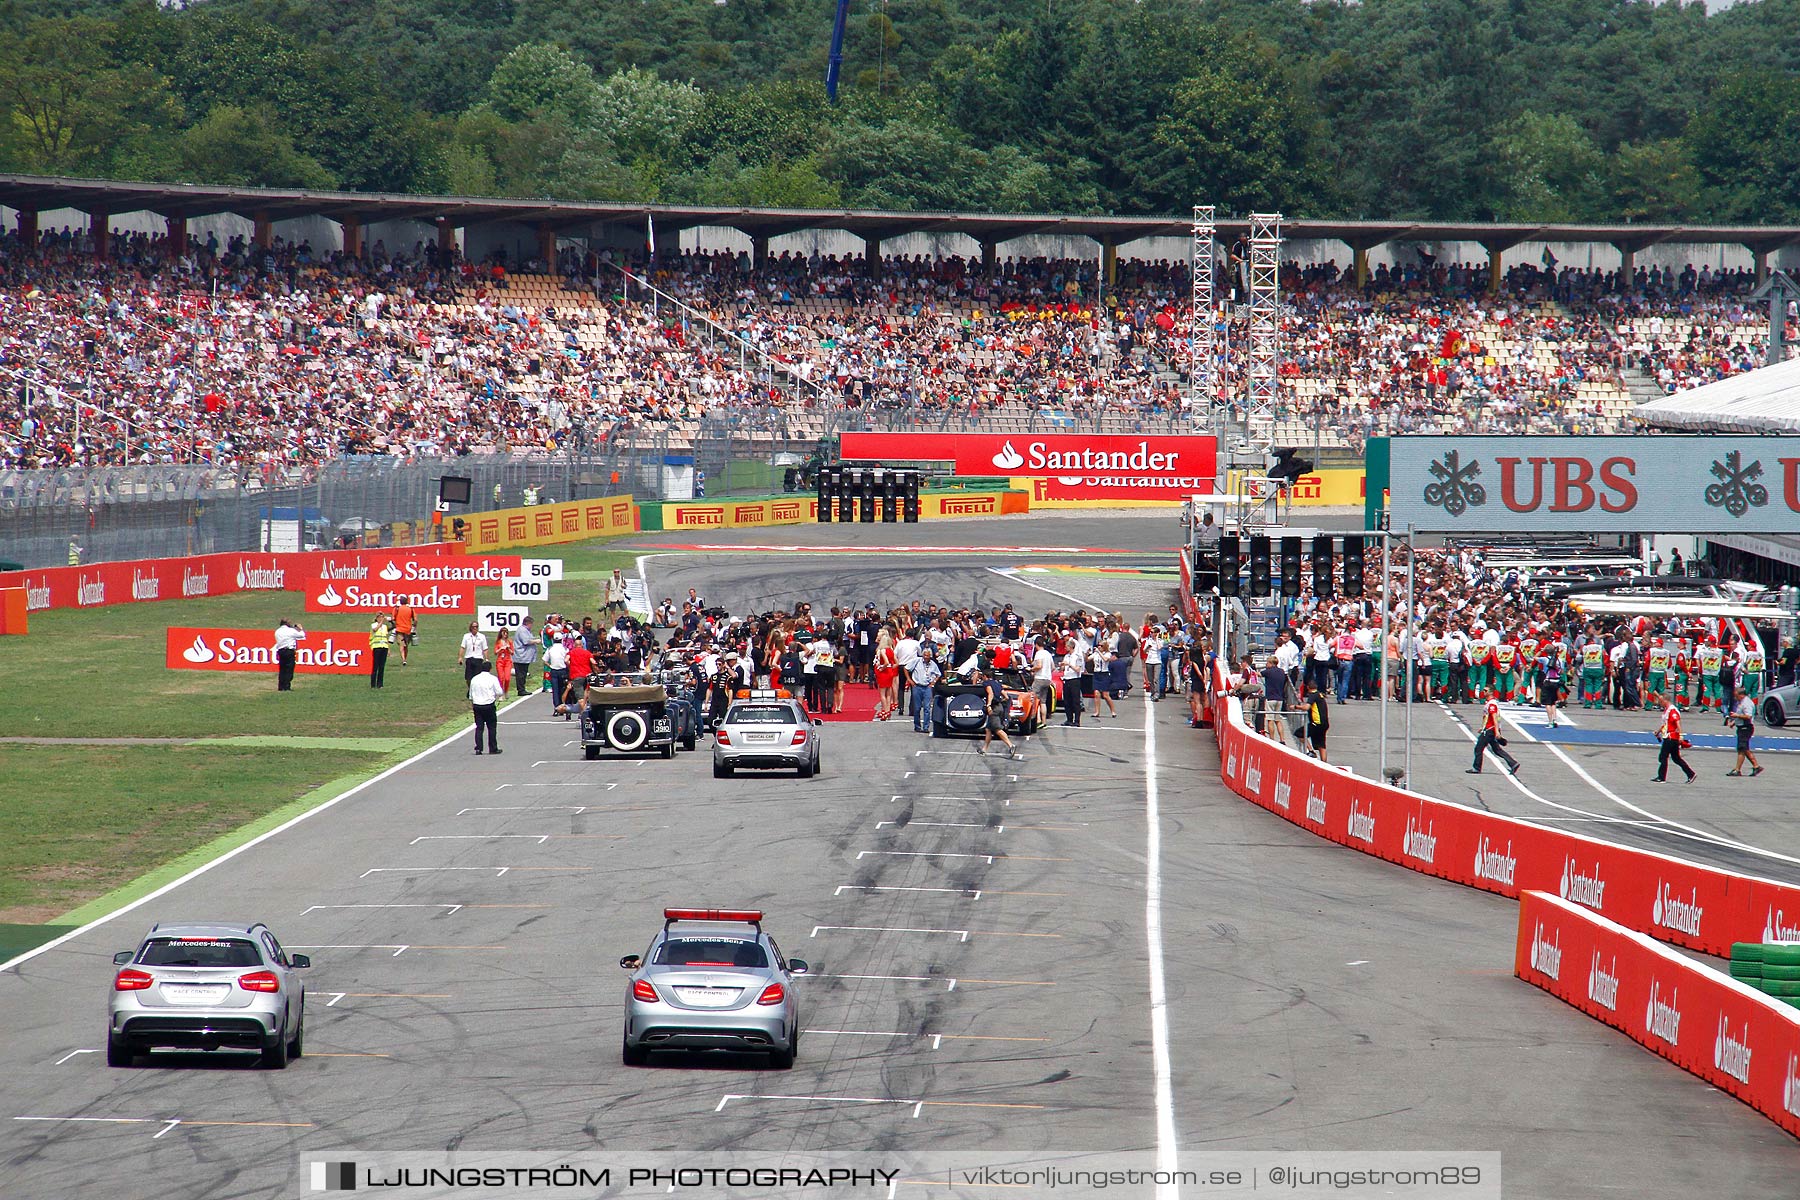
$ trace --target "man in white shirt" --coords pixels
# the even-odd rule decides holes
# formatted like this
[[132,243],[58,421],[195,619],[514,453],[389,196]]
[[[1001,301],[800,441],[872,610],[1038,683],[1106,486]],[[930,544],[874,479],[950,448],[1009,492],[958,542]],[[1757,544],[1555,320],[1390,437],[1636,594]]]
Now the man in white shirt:
[[468,692],[474,721],[475,743],[474,754],[483,754],[482,737],[485,728],[488,752],[496,755],[503,753],[497,744],[497,703],[506,695],[506,690],[492,670],[491,662],[481,661],[477,673],[469,679]]
[[1055,657],[1051,650],[1040,642],[1036,647],[1031,660],[1033,675],[1033,689],[1039,701],[1041,711],[1046,717],[1052,712],[1054,700],[1052,678],[1055,668]]
[[[910,681],[912,668],[919,656],[920,644],[911,629],[905,629],[902,636],[896,643],[893,649],[896,666],[902,678]],[[900,688],[900,715],[908,715],[911,697],[911,689],[909,684]]]
[[278,670],[278,691],[292,691],[292,681],[297,660],[297,643],[306,637],[306,632],[302,626],[283,618],[274,633],[275,651]]
[[545,653],[545,669],[554,710],[567,688],[569,669],[569,652],[566,644],[559,638],[551,642]]
[[487,638],[479,630],[477,623],[472,621],[460,642],[460,654],[465,670],[465,682],[472,680],[487,656],[488,646]]

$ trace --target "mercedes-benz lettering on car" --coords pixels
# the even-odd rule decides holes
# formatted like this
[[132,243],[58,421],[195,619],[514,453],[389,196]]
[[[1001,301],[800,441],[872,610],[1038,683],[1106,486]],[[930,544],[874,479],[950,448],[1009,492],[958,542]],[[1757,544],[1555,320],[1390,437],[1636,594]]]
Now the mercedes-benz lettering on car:
[[116,953],[113,962],[121,968],[114,978],[107,1041],[107,1062],[114,1067],[131,1067],[138,1055],[162,1046],[213,1051],[225,1047],[260,1051],[264,1067],[280,1069],[302,1054],[305,988],[296,972],[311,966],[307,955],[287,955],[271,932],[262,923],[160,923],[152,927],[137,949]]
[[786,960],[772,938],[763,929],[761,911],[665,908],[664,924],[644,954],[623,956],[619,965],[631,973],[626,986],[622,1060],[628,1066],[646,1065],[651,1049],[709,1050],[766,1053],[776,1069],[792,1067],[800,1042],[800,1011],[792,980],[809,969],[803,960]]
[[822,768],[818,720],[809,716],[803,705],[784,690],[740,691],[728,707],[719,728],[715,731],[714,776],[727,778],[738,768],[793,768],[802,779],[815,776]]

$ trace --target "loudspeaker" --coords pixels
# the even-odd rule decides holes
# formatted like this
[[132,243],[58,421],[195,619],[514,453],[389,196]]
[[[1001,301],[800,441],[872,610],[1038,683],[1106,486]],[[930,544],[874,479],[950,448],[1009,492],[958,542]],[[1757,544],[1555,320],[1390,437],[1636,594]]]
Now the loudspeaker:
[[877,487],[874,471],[869,469],[862,469],[857,472],[855,495],[858,503],[858,520],[862,523],[874,523],[876,519],[876,497]]
[[855,469],[838,466],[834,485],[837,507],[837,520],[842,523],[852,523],[856,521],[854,486]]

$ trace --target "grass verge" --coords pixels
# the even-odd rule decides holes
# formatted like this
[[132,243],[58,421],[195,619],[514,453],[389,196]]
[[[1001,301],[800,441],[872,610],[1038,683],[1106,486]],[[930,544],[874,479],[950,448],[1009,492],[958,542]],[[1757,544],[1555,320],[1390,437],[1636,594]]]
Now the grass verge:
[[[207,741],[161,745],[0,745],[0,779],[6,780],[0,816],[0,960],[105,912],[348,788],[446,735],[468,715],[457,644],[467,618],[425,618],[408,667],[392,655],[383,690],[371,689],[361,676],[299,676],[291,693],[277,693],[272,675],[173,671],[164,666],[164,630],[170,626],[272,628],[282,615],[301,620],[310,629],[366,636],[367,622],[351,616],[303,614],[297,593],[252,593],[233,596],[35,614],[28,637],[0,641],[0,737],[195,738]],[[554,585],[548,609],[580,614],[598,608],[598,584],[615,566],[633,570],[635,555],[596,541],[537,552],[564,558],[566,571],[583,576]],[[236,744],[214,740],[239,737],[352,739],[314,744]],[[496,590],[481,593],[483,602],[498,602]]]

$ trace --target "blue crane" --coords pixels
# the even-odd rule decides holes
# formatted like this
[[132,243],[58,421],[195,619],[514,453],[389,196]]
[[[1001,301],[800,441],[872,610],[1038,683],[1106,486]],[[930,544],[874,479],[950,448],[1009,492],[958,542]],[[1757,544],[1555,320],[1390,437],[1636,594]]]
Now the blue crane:
[[835,103],[837,96],[839,78],[843,59],[843,48],[845,29],[850,0],[837,0],[836,11],[830,46],[825,85],[829,101]]

